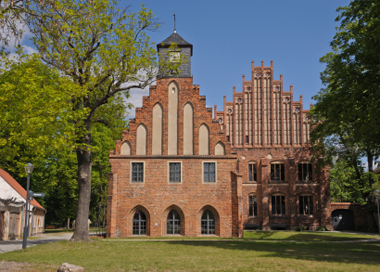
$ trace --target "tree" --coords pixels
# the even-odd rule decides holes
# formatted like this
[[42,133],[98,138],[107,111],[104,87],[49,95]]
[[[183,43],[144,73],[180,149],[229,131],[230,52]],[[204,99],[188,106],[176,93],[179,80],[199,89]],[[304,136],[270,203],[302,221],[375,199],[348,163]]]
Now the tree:
[[1,110],[0,121],[0,167],[6,169],[12,173],[25,175],[24,166],[34,157],[46,157],[46,146],[57,149],[63,146],[72,144],[75,138],[75,128],[74,121],[83,117],[84,109],[75,112],[68,106],[74,97],[80,95],[81,89],[66,77],[60,76],[56,69],[52,69],[42,63],[38,55],[24,55],[20,49],[15,58],[10,58],[4,53],[0,55],[0,106]]
[[31,15],[27,17],[26,22],[33,36],[32,40],[40,54],[42,60],[48,65],[57,69],[68,78],[86,94],[73,97],[72,103],[73,111],[86,112],[85,116],[74,122],[76,128],[75,135],[76,153],[78,165],[77,178],[79,191],[76,220],[76,228],[72,241],[89,241],[87,219],[89,215],[90,193],[91,195],[92,136],[91,132],[92,124],[96,112],[116,94],[123,91],[128,98],[128,91],[133,88],[144,88],[154,81],[160,66],[160,72],[176,70],[182,62],[170,63],[164,58],[157,62],[154,44],[149,41],[146,31],[155,30],[158,26],[151,11],[142,6],[141,10],[136,14],[128,13],[128,10],[121,10],[117,8],[117,3],[106,0],[80,0],[76,1],[58,0],[47,0],[42,3],[32,2],[28,5],[28,11]]
[[[70,226],[71,219],[75,218],[78,198],[77,167],[77,158],[73,146],[63,146],[58,149],[46,146],[48,156],[35,158],[33,161],[36,167],[33,173],[33,191],[41,191],[46,192],[46,197],[39,199],[40,203],[48,210],[46,217],[46,224],[58,226]],[[108,186],[108,174],[111,170],[108,160],[109,150],[113,149],[115,144],[115,140],[120,138],[123,129],[127,128],[126,120],[126,112],[128,105],[120,95],[116,95],[102,108],[95,114],[91,131],[93,139],[92,148],[92,171],[91,175],[92,189],[89,217],[94,224],[98,218],[99,208],[98,204],[101,204],[102,210],[102,219],[105,220]],[[20,184],[25,183],[25,178],[20,180]]]
[[[341,23],[331,44],[333,51],[322,57],[320,61],[326,64],[326,69],[321,74],[321,80],[326,87],[313,97],[317,102],[311,109],[312,118],[316,120],[312,134],[312,140],[316,146],[323,144],[323,139],[335,141],[336,146],[343,147],[347,150],[355,150],[356,157],[351,156],[350,162],[359,177],[357,161],[361,157],[367,157],[369,172],[373,171],[373,161],[379,156],[380,146],[380,109],[379,105],[380,97],[379,87],[380,83],[380,58],[378,52],[380,52],[380,2],[372,0],[355,0],[345,7],[340,7],[336,10],[341,14],[335,19]],[[366,201],[371,202],[370,192],[366,192],[364,197]],[[368,182],[370,188],[373,183],[373,179],[370,175]],[[320,153],[323,149],[317,147],[316,151]],[[362,184],[365,177],[360,177]]]
[[[315,155],[319,157],[324,156],[328,162],[330,150],[336,150],[343,165],[349,166],[346,171],[352,173],[353,169],[360,190],[362,203],[366,205],[370,227],[375,227],[372,211],[374,207],[371,195],[374,183],[373,172],[373,161],[380,155],[380,109],[379,105],[380,95],[378,88],[380,81],[380,60],[378,52],[380,52],[380,2],[373,0],[354,0],[347,6],[338,8],[339,16],[335,19],[341,23],[331,44],[332,50],[319,60],[326,64],[326,68],[321,74],[321,79],[325,87],[314,98],[317,102],[311,109],[311,113],[314,123],[311,138],[314,145]],[[369,173],[363,172],[359,161],[363,156],[367,158]],[[323,148],[326,143],[333,148]],[[333,174],[332,179],[339,177]]]

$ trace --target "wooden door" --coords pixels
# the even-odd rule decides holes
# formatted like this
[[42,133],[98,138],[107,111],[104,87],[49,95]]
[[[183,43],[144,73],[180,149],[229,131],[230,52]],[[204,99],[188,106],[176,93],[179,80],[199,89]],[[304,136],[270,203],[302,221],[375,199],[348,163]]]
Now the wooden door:
[[20,214],[16,213],[10,213],[9,224],[9,240],[14,240],[19,236],[18,234],[19,226]]

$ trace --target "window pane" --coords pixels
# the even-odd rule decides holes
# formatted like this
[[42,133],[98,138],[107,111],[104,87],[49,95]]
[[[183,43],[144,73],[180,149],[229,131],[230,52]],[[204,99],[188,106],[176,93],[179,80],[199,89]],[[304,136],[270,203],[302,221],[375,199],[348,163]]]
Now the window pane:
[[276,196],[276,214],[281,214],[281,198],[280,196]]
[[249,196],[249,216],[252,216],[253,215],[252,204],[252,196]]
[[143,163],[132,163],[132,182],[143,182]]
[[271,180],[275,180],[274,175],[274,166],[272,163],[271,168]]
[[285,197],[283,196],[281,196],[282,208],[282,214],[285,215],[286,214],[285,207]]
[[303,202],[303,196],[299,196],[299,213],[301,214],[305,213],[303,211],[303,204],[304,200]]
[[309,196],[309,199],[310,211],[311,216],[313,213],[313,197],[311,196]]
[[281,172],[281,181],[285,181],[285,173],[284,164],[280,164]]
[[275,203],[275,196],[272,196],[272,214],[276,214]]
[[248,164],[249,174],[249,181],[253,181],[253,172],[252,174],[253,169],[253,165],[252,164]]
[[298,164],[298,180],[302,180],[302,165],[300,164]]
[[307,179],[311,181],[312,179],[312,165],[310,164],[308,164],[308,168],[309,170],[308,172],[309,178]]

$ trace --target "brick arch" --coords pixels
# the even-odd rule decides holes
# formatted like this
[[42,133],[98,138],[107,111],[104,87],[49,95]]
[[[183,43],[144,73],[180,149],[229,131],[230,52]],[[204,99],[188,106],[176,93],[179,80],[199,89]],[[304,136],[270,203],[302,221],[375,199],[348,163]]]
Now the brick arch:
[[140,205],[137,205],[133,208],[132,208],[130,212],[128,217],[128,221],[127,225],[130,226],[128,232],[129,232],[128,235],[132,235],[133,227],[133,218],[136,212],[140,210],[145,214],[147,222],[146,224],[147,226],[147,236],[150,236],[150,232],[151,226],[150,228],[151,223],[150,214],[148,210],[144,206]]
[[193,155],[194,153],[194,107],[192,103],[191,102],[187,102],[183,107],[183,154],[186,155]]
[[156,102],[153,107],[152,110],[152,135],[150,140],[152,144],[152,155],[162,155],[163,147],[163,113],[164,111],[162,106],[160,102]]
[[[214,151],[214,155],[225,155],[225,146],[220,140],[215,146]],[[221,153],[223,154],[218,154]]]
[[[136,155],[146,155],[147,153],[147,145],[148,131],[147,127],[144,123],[140,123],[137,127],[136,132]],[[145,136],[144,134],[145,132]]]
[[205,205],[199,210],[196,219],[197,217],[196,228],[196,235],[199,236],[201,235],[201,218],[203,214],[206,210],[210,210],[213,214],[215,218],[215,235],[220,236],[220,218],[219,213],[216,208],[209,204],[208,204],[206,205]]
[[120,149],[120,155],[131,155],[132,148],[130,142],[127,140],[126,140],[121,144]]
[[199,145],[198,143],[199,148],[198,153],[199,155],[208,155],[210,154],[209,149],[210,151],[210,129],[206,123],[202,123],[199,127],[198,132],[198,137]]
[[170,80],[172,81],[168,81],[167,85],[166,83],[166,88],[170,88],[168,87],[173,83],[174,83],[179,91],[180,87],[179,89],[180,86],[176,80]]
[[185,226],[186,228],[185,222],[186,224],[185,217],[185,216],[181,208],[175,204],[171,204],[173,205],[168,206],[164,211],[161,218],[162,224],[162,236],[166,236],[167,234],[167,218],[170,211],[175,210],[179,213],[181,222],[181,235],[184,236],[186,235]]

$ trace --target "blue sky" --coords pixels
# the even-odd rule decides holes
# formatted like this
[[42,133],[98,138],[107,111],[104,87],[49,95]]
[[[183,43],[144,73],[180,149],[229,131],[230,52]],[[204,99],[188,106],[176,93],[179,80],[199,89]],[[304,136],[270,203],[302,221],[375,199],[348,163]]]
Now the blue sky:
[[[336,11],[338,6],[346,6],[351,1],[345,0],[259,0],[237,0],[233,1],[221,0],[186,1],[178,0],[147,0],[143,1],[131,0],[121,2],[122,6],[131,4],[131,11],[138,11],[142,3],[153,12],[162,24],[161,28],[150,35],[152,40],[158,43],[167,38],[173,31],[173,14],[176,13],[176,25],[177,33],[194,46],[192,61],[192,71],[194,84],[200,84],[200,95],[206,95],[206,104],[211,107],[216,104],[221,111],[223,107],[223,96],[226,95],[228,101],[232,101],[232,89],[235,85],[238,92],[242,91],[242,75],[246,74],[246,80],[251,80],[251,61],[255,60],[255,65],[259,65],[263,59],[265,65],[270,65],[270,60],[274,61],[274,79],[278,80],[283,73],[284,90],[289,92],[289,86],[293,84],[294,100],[299,101],[299,95],[303,95],[304,109],[309,109],[312,98],[322,87],[319,74],[324,70],[324,65],[319,62],[319,58],[331,50],[329,45],[336,31],[335,27],[339,25],[334,19],[339,15]],[[143,91],[132,91],[131,102],[137,106],[141,106],[141,96],[148,94],[147,90]]]

